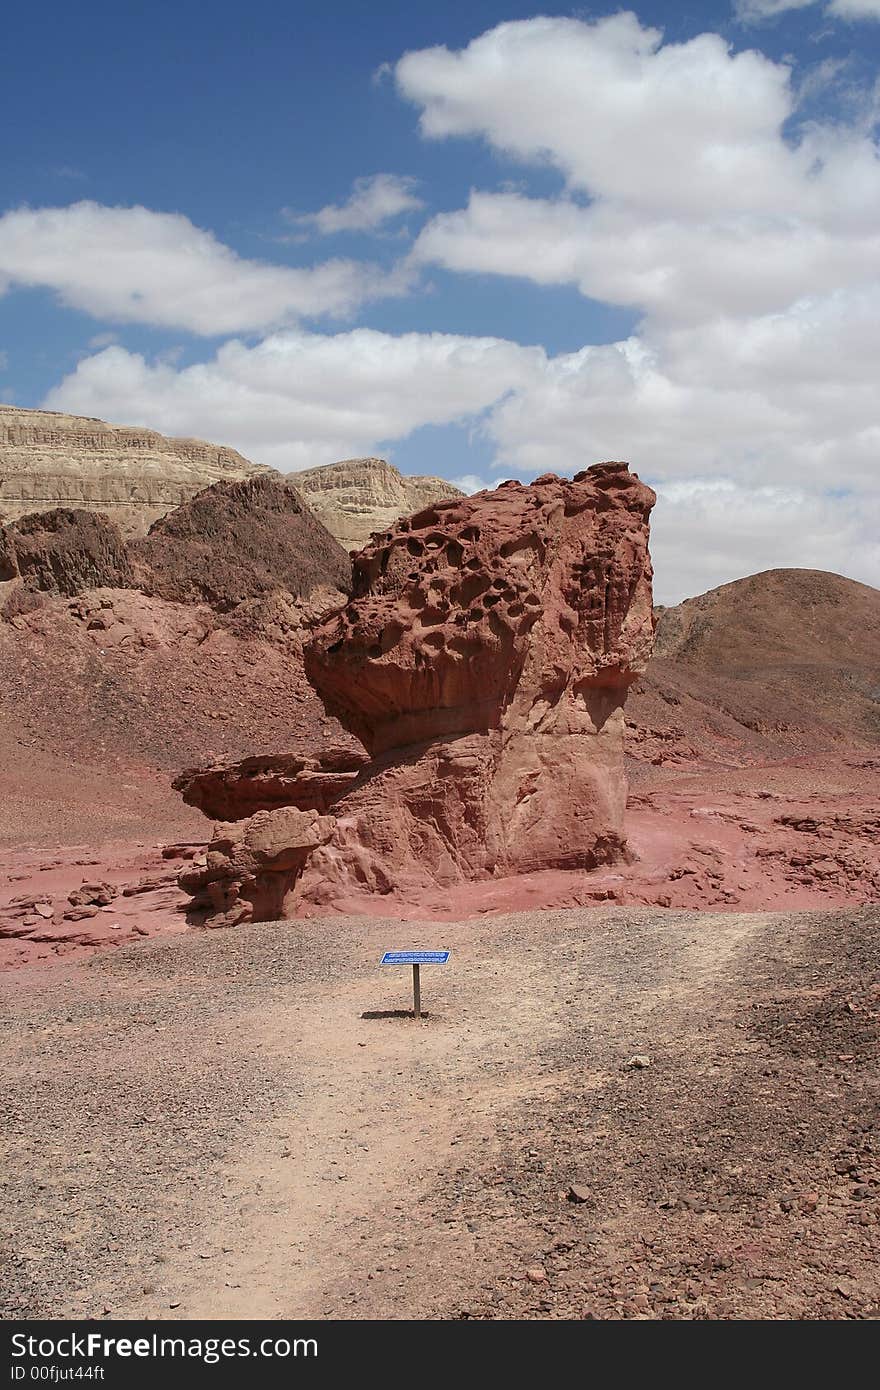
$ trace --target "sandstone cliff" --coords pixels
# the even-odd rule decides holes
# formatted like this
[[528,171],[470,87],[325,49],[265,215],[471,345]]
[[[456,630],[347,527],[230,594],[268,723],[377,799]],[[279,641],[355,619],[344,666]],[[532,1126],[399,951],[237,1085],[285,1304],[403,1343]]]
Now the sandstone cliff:
[[25,515],[63,507],[83,508],[108,514],[126,535],[144,534],[153,522],[212,483],[262,475],[273,471],[251,463],[235,450],[193,439],[172,439],[148,429],[108,425],[101,420],[0,405],[0,521],[13,521]]
[[360,550],[370,539],[372,533],[386,531],[399,520],[437,501],[463,495],[459,489],[442,478],[426,476],[404,477],[394,466],[379,458],[359,458],[298,472],[293,477],[296,486],[320,520],[347,550]]
[[212,926],[324,907],[359,893],[399,896],[415,902],[428,889],[549,869],[587,870],[625,860],[623,746],[625,695],[650,655],[653,636],[648,518],[655,496],[624,464],[607,462],[567,480],[546,474],[527,487],[511,481],[493,491],[433,504],[376,538],[354,560],[353,595],[347,606],[316,625],[304,648],[305,670],[326,706],[373,756],[370,763],[337,782],[339,800],[329,801],[327,778],[320,775],[323,817],[300,779],[305,767],[288,759],[185,775],[178,784],[194,803],[220,802],[232,821],[260,805],[252,821],[218,827],[204,867],[180,879]]

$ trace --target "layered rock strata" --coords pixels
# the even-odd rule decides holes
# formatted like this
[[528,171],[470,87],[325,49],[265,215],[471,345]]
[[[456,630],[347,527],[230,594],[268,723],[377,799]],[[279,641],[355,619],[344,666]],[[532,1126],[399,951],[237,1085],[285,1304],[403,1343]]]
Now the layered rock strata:
[[14,521],[25,515],[65,507],[98,511],[109,515],[126,535],[144,534],[153,522],[212,483],[263,475],[272,471],[249,461],[233,449],[190,438],[174,439],[145,428],[113,426],[100,420],[54,412],[0,405],[0,521]]
[[357,551],[369,542],[373,533],[385,531],[399,520],[437,501],[463,495],[459,489],[445,479],[431,476],[403,476],[395,466],[380,458],[357,458],[298,472],[293,477],[296,485],[311,508],[327,528],[348,551]]

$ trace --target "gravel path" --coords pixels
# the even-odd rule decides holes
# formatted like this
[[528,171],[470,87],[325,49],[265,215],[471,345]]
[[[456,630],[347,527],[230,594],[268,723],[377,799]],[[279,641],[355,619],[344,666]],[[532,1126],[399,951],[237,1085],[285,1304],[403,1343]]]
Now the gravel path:
[[[355,919],[268,925],[146,941],[69,966],[24,970],[1,981],[6,1071],[2,1110],[4,1194],[0,1299],[4,1316],[521,1318],[588,1317],[756,1318],[876,1317],[880,1311],[880,1181],[877,1046],[880,1005],[880,915],[875,908],[835,914],[704,914],[621,908],[516,914],[425,926]],[[424,1022],[393,1015],[408,1003],[408,971],[377,967],[383,948],[450,945],[451,965],[423,971]]]

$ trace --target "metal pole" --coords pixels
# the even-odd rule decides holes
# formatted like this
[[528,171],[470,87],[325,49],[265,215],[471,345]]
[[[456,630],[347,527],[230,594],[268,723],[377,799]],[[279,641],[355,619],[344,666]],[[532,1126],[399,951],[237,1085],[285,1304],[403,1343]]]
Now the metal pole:
[[421,1018],[420,981],[420,968],[418,964],[414,964],[412,968],[413,974],[413,983],[414,1017],[417,1019]]

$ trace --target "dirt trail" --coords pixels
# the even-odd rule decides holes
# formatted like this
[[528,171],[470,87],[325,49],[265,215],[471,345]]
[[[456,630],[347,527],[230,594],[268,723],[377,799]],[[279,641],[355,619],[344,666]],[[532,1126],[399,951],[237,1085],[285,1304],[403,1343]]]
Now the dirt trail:
[[[3,997],[11,1026],[6,1054],[7,1218],[6,1314],[202,1317],[876,1316],[879,1299],[876,1141],[877,914],[703,914],[614,909],[521,914],[428,927],[358,920],[273,925],[141,943],[72,967],[20,971]],[[409,971],[377,967],[382,948],[450,945],[451,965],[424,971],[425,1022],[392,1015],[408,1002]],[[566,1200],[572,1181],[588,1190],[583,1204]],[[626,1069],[636,1054],[650,1056],[651,1067]]]

